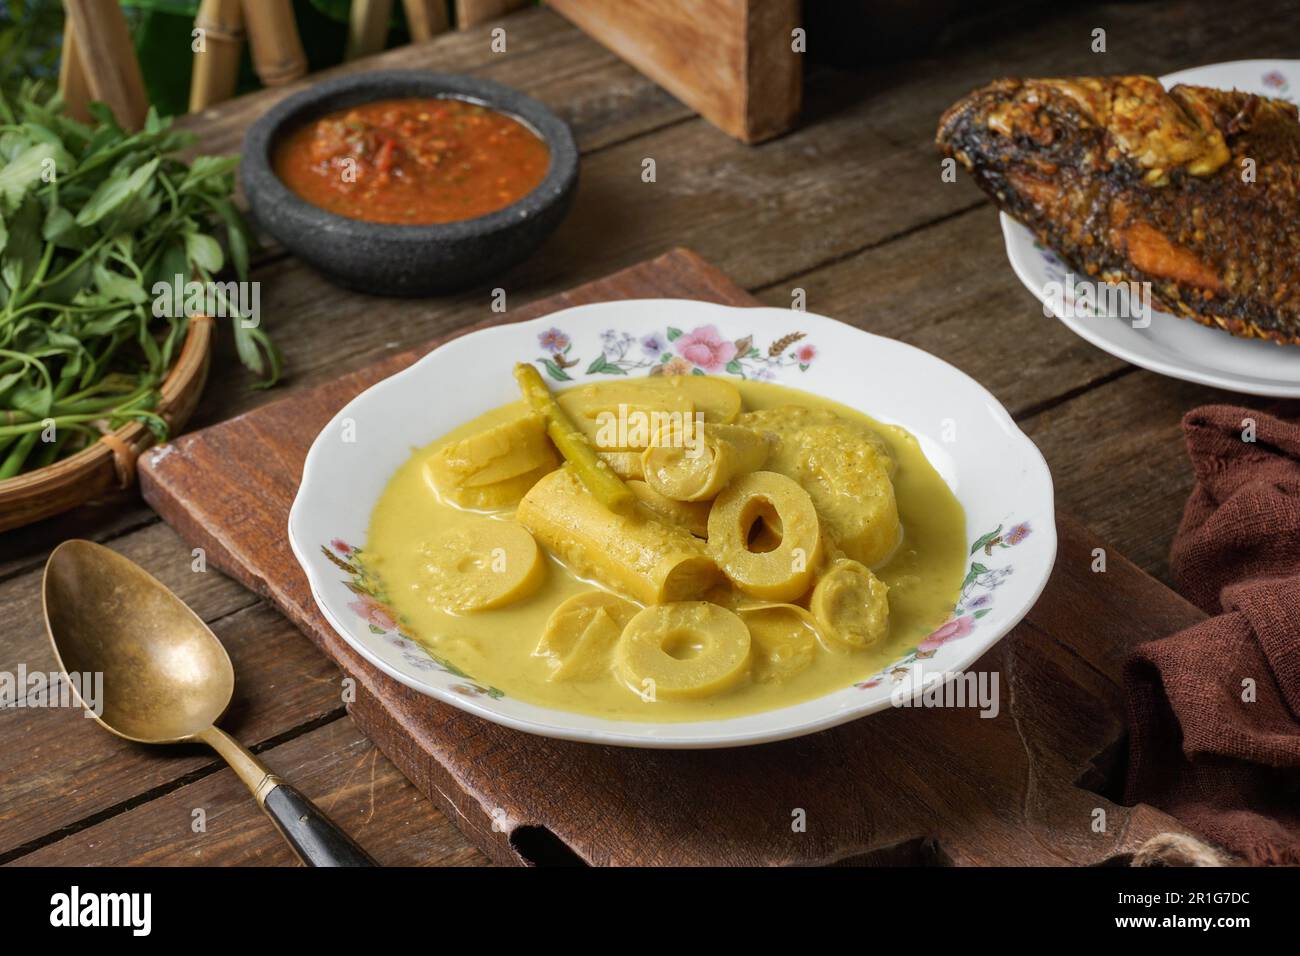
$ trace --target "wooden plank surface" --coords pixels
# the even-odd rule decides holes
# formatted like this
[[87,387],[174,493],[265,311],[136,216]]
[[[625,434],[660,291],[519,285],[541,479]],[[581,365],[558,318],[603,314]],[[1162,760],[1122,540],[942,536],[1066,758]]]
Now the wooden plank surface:
[[[1300,407],[1216,392],[1135,370],[1087,346],[1042,312],[1006,264],[995,214],[968,182],[942,185],[929,143],[938,113],[948,102],[995,76],[1139,71],[1157,73],[1207,62],[1250,57],[1293,56],[1300,41],[1290,3],[1277,0],[1242,5],[1159,1],[1039,8],[951,28],[933,54],[902,64],[876,60],[862,76],[825,71],[812,75],[801,129],[757,149],[732,143],[650,82],[548,9],[529,9],[508,18],[508,53],[489,53],[490,24],[392,51],[343,70],[392,66],[474,72],[510,83],[540,97],[572,123],[584,155],[583,183],[574,216],[529,264],[503,280],[513,308],[688,240],[770,304],[788,305],[792,288],[807,289],[808,307],[931,349],[989,385],[1043,449],[1056,477],[1058,500],[1146,570],[1164,576],[1168,548],[1190,479],[1177,422],[1197,402],[1226,400],[1298,414]],[[292,377],[278,390],[254,393],[225,342],[195,424],[213,423],[487,317],[488,289],[421,303],[397,303],[341,293],[272,247],[259,260],[267,324],[288,355]],[[212,615],[230,614],[233,587],[214,571],[187,586],[190,549],[131,493],[0,538],[0,603],[11,621],[27,621],[47,550],[66,536],[89,536],[132,554]],[[185,778],[145,771],[111,775],[83,802],[84,781],[63,780],[54,802],[33,790],[0,805],[0,846],[14,845],[5,828],[19,817],[53,813],[59,829],[18,839],[17,850],[66,837]],[[298,86],[231,101],[186,121],[202,134],[205,151],[236,151],[248,122]],[[39,665],[45,648],[26,624],[0,632],[0,666]],[[58,758],[94,762],[103,736],[79,731],[59,740]],[[256,735],[271,744],[305,732],[297,711],[286,707]],[[659,157],[658,201],[639,191],[641,159]],[[25,731],[0,710],[0,756]],[[1090,53],[1091,30],[1100,25],[1108,32],[1108,54]],[[139,765],[177,762],[149,752]],[[192,756],[203,773],[211,758]]]
[[[359,842],[383,866],[471,865],[484,862],[440,812],[412,787],[350,720],[342,719],[311,729],[290,741],[262,751],[261,756],[272,771],[289,780]],[[80,862],[108,866],[143,865],[298,865],[298,860],[232,771],[225,767],[187,782],[140,806],[133,807],[20,858],[15,865],[67,865]],[[202,829],[196,829],[196,811],[202,811]]]
[[[930,839],[952,863],[1091,864],[1134,851],[1143,839],[1177,825],[1149,809],[1138,814],[1075,786],[1081,768],[1119,735],[1119,670],[1128,643],[1201,618],[1201,613],[1117,555],[1111,557],[1105,579],[1091,571],[1092,551],[1102,544],[1069,518],[1061,521],[1062,552],[1052,584],[1027,621],[975,666],[1005,680],[1002,713],[984,720],[974,710],[894,711],[795,741],[726,752],[657,752],[582,745],[533,737],[501,727],[415,693],[370,667],[323,620],[282,533],[308,448],[315,434],[357,391],[415,360],[422,348],[188,436],[142,460],[141,481],[146,499],[187,539],[205,548],[214,561],[277,605],[359,684],[352,717],[416,786],[446,811],[487,855],[500,862],[537,862],[533,842],[540,831],[552,835],[583,861],[594,864],[809,864],[872,856],[913,841]],[[622,298],[686,296],[744,306],[755,301],[700,258],[680,250],[522,310],[515,322],[573,304]],[[224,474],[214,466],[240,450],[240,473]],[[789,825],[798,809],[818,824],[804,832]],[[1108,828],[1097,834],[1089,825],[1096,808],[1104,809]],[[1098,622],[1114,625],[1099,635]]]

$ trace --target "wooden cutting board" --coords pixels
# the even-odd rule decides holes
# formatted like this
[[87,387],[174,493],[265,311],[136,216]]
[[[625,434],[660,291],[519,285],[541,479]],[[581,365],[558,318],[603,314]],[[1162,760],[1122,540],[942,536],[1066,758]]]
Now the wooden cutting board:
[[[1120,668],[1129,647],[1199,621],[1203,613],[1109,550],[1103,572],[1092,571],[1101,542],[1066,515],[1058,515],[1060,548],[1052,581],[1029,617],[973,668],[999,673],[1002,709],[989,720],[973,709],[894,710],[795,741],[724,751],[644,751],[562,742],[508,730],[411,691],[367,664],[324,622],[288,544],[285,527],[306,452],[320,428],[356,393],[405,366],[438,343],[433,343],[180,439],[141,460],[140,479],[146,500],[210,561],[274,603],[358,684],[352,717],[398,767],[492,858],[503,863],[680,864],[936,863],[1021,865],[1098,863],[1131,852],[1153,834],[1182,828],[1165,814],[1146,806],[1122,807],[1103,795],[1118,792],[1113,745],[1122,731]],[[689,251],[679,250],[517,311],[516,322],[585,302],[657,296],[695,298],[742,306],[756,303],[722,273]]]

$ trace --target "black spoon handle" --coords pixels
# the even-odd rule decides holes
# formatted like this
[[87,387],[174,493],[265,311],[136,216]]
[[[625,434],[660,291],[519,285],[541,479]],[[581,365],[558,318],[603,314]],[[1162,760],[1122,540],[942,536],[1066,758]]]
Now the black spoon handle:
[[377,865],[373,859],[308,799],[288,783],[280,782],[265,795],[263,806],[265,810],[295,852],[306,865],[316,867],[357,867]]

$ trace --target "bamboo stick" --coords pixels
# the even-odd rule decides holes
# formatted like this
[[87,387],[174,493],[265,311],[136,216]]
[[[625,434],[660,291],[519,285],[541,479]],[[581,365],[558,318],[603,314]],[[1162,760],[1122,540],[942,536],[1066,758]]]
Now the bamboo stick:
[[279,86],[287,84],[305,75],[307,71],[307,61],[294,18],[291,0],[243,0],[243,10],[255,70],[265,86]]
[[423,42],[449,29],[449,12],[446,0],[402,0],[408,27],[412,40],[416,42]]
[[380,51],[385,47],[392,9],[392,0],[352,0],[350,11],[349,28],[345,56],[345,60],[354,60]]
[[125,17],[116,0],[65,0],[66,14],[75,34],[74,47],[82,64],[82,69],[91,98],[105,103],[123,127],[134,130],[142,125],[148,109],[148,102],[141,72]]
[[194,51],[189,107],[190,112],[197,112],[233,96],[236,87],[244,32],[244,21],[241,0],[203,0],[195,20],[195,29],[203,31],[203,49]]
[[91,118],[87,108],[91,98],[82,60],[71,18],[65,21],[59,80],[59,88],[69,116],[84,122]]

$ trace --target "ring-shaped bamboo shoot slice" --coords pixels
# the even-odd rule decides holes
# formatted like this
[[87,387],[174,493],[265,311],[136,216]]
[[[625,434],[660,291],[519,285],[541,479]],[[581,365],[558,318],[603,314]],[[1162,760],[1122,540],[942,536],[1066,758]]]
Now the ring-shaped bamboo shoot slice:
[[823,634],[834,642],[852,649],[862,649],[877,643],[887,636],[889,628],[888,586],[861,563],[849,559],[836,562],[819,580],[812,594],[810,608]]
[[422,555],[425,562],[422,578],[425,593],[431,602],[444,610],[458,613],[491,609],[523,599],[535,591],[545,577],[545,562],[535,541],[528,531],[513,521],[483,518],[455,526],[423,546]]
[[647,699],[675,699],[708,697],[731,688],[747,675],[751,643],[750,634],[743,621],[732,612],[703,600],[650,606],[635,615],[624,630],[615,649],[615,664],[621,677],[635,691]]
[[755,681],[761,683],[786,681],[805,670],[813,663],[818,645],[816,622],[809,612],[798,606],[787,604],[773,604],[739,609],[738,613],[748,628],[751,638],[752,669]]
[[639,610],[637,606],[609,592],[593,590],[571,596],[559,605],[549,617],[533,656],[545,657],[550,670],[549,681],[594,679],[609,670],[611,653],[625,626]]
[[822,553],[822,537],[818,515],[807,492],[796,481],[774,472],[758,471],[738,478],[715,499],[708,521],[708,547],[716,562],[733,584],[751,596],[774,602],[789,602],[807,593]]

